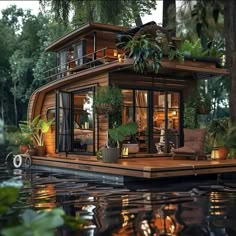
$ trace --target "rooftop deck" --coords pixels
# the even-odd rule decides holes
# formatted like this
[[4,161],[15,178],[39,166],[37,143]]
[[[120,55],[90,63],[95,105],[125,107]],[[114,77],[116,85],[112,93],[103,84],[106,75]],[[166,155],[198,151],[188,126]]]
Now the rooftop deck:
[[99,161],[94,157],[87,157],[75,158],[69,158],[43,157],[33,156],[33,165],[62,168],[66,169],[70,169],[78,171],[86,171],[96,173],[102,173],[106,174],[124,176],[140,178],[155,179],[166,177],[191,176],[210,174],[227,173],[232,172],[236,172],[236,159],[220,160],[201,160],[197,161],[191,160],[172,160],[168,157],[151,157],[135,158],[119,159],[118,163],[106,163]]

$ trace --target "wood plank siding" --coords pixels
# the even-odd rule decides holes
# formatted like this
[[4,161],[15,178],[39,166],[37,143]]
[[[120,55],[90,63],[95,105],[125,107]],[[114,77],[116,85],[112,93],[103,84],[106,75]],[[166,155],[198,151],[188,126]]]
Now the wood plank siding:
[[[126,59],[121,63],[115,61],[84,70],[69,74],[63,78],[48,83],[35,91],[30,98],[28,108],[28,119],[32,120],[36,115],[41,114],[42,118],[46,118],[46,113],[49,108],[55,107],[55,90],[75,91],[85,86],[104,86],[110,83],[114,83],[120,86],[133,86],[138,85],[141,87],[150,87],[174,89],[186,91],[193,87],[196,81],[191,74],[196,71],[200,71],[211,74],[223,74],[228,73],[227,70],[215,68],[212,65],[208,67],[209,63],[197,62],[187,62],[182,63],[175,61],[167,61],[164,58],[161,64],[160,75],[147,74],[147,75],[135,73],[132,71],[133,61],[132,59]],[[105,117],[99,116],[99,130],[97,130],[97,119],[95,125],[95,152],[98,147],[104,146],[106,138],[106,131],[108,127],[107,121]],[[55,153],[55,127],[52,127],[45,141],[47,152],[51,154]],[[100,137],[96,137],[98,133]]]
[[[55,108],[56,104],[55,105],[56,99],[55,88],[60,90],[67,91],[75,91],[86,86],[87,87],[96,85],[97,86],[104,86],[108,84],[108,73],[100,73],[102,74],[97,74],[92,77],[86,77],[82,78],[78,77],[59,87],[57,86],[52,86],[46,89],[42,89],[41,91],[36,93],[31,97],[28,108],[29,109],[28,118],[31,119],[40,113],[43,119],[46,119],[47,110],[51,108]],[[99,135],[99,143],[97,143],[97,138],[95,141],[95,147],[100,146],[98,147],[104,146],[106,138],[106,131],[108,126],[107,121],[104,116],[99,116],[99,132],[97,129],[98,125],[97,124],[97,120],[95,120],[95,133]],[[49,154],[55,154],[55,125],[52,125],[51,129],[47,134],[45,140],[46,152]]]

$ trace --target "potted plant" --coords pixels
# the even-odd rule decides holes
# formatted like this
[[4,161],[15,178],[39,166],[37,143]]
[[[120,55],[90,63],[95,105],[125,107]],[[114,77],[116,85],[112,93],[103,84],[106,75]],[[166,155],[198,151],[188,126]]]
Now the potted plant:
[[138,129],[138,126],[136,122],[129,122],[124,128],[127,130],[123,131],[127,134],[126,137],[128,137],[128,140],[124,140],[127,142],[123,143],[122,148],[128,148],[128,152],[131,153],[138,153],[139,151],[139,145],[136,138],[136,134]]
[[133,58],[133,63],[134,71],[142,73],[147,70],[151,70],[156,73],[158,73],[160,65],[160,61],[162,57],[162,49],[158,43],[158,40],[150,38],[148,35],[144,34],[142,35],[138,35],[137,37],[127,36],[129,38],[128,42],[124,43],[122,48],[128,55],[128,57]]
[[124,141],[125,137],[129,136],[137,132],[137,124],[134,122],[128,122],[128,123],[120,125],[121,126],[115,126],[112,128],[108,130],[107,137],[106,147],[102,148],[101,151],[102,160],[105,162],[117,162],[120,154],[120,142]]
[[38,115],[31,121],[20,121],[19,126],[23,134],[26,134],[31,136],[34,142],[39,156],[41,156],[45,155],[45,147],[44,143],[46,134],[48,132],[51,125],[54,121],[54,118],[48,121],[44,120],[45,119],[40,118],[40,115]]
[[21,133],[18,133],[17,137],[16,135],[16,141],[19,146],[19,150],[20,154],[24,154],[25,153],[33,146],[33,142],[31,137],[29,136],[31,135]]
[[230,124],[229,120],[226,118],[224,119],[213,120],[210,125],[208,131],[211,138],[211,142],[213,149],[218,149],[219,157],[219,159],[226,159],[228,155],[229,151],[229,142],[231,138],[232,140],[233,129],[230,128],[231,125]]
[[116,87],[112,86],[103,86],[105,87],[100,87],[98,88],[94,97],[93,104],[93,106],[97,114],[101,115],[102,114],[106,115],[106,117],[107,117],[112,114],[121,112],[123,103],[123,96],[120,89]]

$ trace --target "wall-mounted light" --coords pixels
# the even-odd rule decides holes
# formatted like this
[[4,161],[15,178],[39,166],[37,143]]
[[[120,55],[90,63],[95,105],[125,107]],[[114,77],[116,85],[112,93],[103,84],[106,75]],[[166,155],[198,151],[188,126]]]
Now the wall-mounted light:
[[113,51],[113,56],[116,57],[118,56],[118,51],[119,50],[115,49]]
[[177,115],[177,111],[172,111],[172,115],[174,116]]
[[118,59],[118,62],[121,63],[123,62],[123,59],[121,54],[119,54],[117,55]]

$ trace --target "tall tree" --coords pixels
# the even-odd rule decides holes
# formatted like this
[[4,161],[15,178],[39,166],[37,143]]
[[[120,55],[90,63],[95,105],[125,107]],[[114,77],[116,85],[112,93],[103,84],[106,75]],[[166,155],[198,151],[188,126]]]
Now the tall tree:
[[230,71],[230,85],[229,96],[230,114],[230,118],[232,123],[236,124],[236,32],[236,22],[234,18],[235,18],[236,6],[236,1],[232,0],[228,0],[223,4],[225,4],[224,13],[224,30],[225,34],[226,50],[226,57],[227,65]]
[[47,69],[55,67],[56,60],[54,55],[45,52],[45,47],[54,40],[69,30],[71,30],[56,22],[48,15],[39,14],[38,16],[31,15],[30,11],[24,11],[13,6],[2,11],[2,18],[0,18],[0,101],[0,118],[5,120],[7,124],[17,124],[19,119],[26,119],[27,105],[29,97],[35,89],[45,83],[44,73]]
[[113,24],[120,25],[131,25],[132,23],[136,23],[136,26],[142,24],[141,16],[144,14],[151,14],[151,9],[155,9],[157,0],[89,0],[91,1],[83,0],[54,0],[48,1],[44,0],[40,0],[40,3],[44,6],[49,4],[53,13],[54,11],[56,19],[59,19],[67,24],[69,21],[69,14],[74,11],[74,25],[84,23],[90,21],[94,21]]
[[176,36],[176,1],[174,0],[163,0],[163,17],[162,26],[170,30],[171,34],[172,37]]

